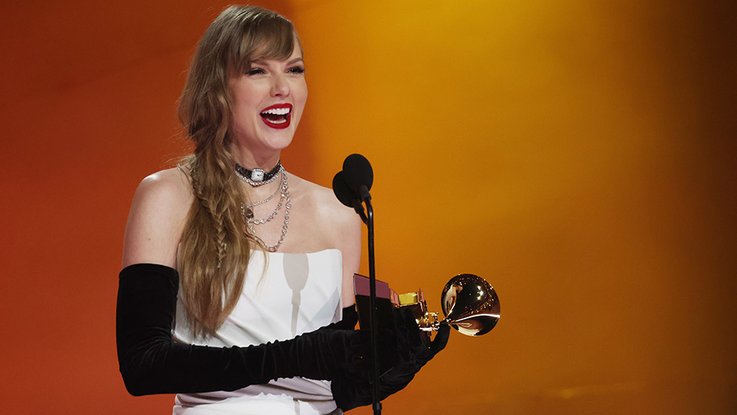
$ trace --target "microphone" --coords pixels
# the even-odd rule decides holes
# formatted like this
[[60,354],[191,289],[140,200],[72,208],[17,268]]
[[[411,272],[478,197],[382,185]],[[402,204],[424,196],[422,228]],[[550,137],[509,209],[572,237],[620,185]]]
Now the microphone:
[[341,172],[336,173],[333,179],[332,184],[333,190],[336,196],[341,203],[348,207],[355,207],[355,202],[360,201],[360,197],[350,188],[345,179],[344,171],[339,171]]
[[369,191],[373,182],[373,170],[368,160],[362,154],[351,154],[344,160],[342,174],[347,185],[355,194],[359,196],[361,201],[370,200],[371,198]]

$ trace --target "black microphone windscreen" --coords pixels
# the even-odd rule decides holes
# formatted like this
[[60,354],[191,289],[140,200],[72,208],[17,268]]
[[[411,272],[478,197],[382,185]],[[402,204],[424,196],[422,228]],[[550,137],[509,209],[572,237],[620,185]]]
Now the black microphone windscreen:
[[340,202],[346,206],[354,208],[354,202],[359,199],[358,195],[349,187],[345,180],[343,172],[341,171],[334,176],[332,184],[333,190],[336,196]]
[[348,186],[357,194],[359,194],[361,186],[366,186],[366,188],[370,190],[373,182],[373,170],[368,160],[362,154],[351,154],[344,160],[343,167],[344,179]]

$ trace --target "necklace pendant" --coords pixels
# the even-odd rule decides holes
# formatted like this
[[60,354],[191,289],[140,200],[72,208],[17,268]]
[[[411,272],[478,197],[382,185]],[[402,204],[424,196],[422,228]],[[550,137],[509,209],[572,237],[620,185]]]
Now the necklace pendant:
[[250,221],[251,220],[254,218],[254,214],[252,209],[250,207],[246,207],[248,208],[245,208],[245,215],[246,219]]
[[255,182],[263,182],[265,173],[263,169],[258,168],[254,168],[251,172],[250,179]]

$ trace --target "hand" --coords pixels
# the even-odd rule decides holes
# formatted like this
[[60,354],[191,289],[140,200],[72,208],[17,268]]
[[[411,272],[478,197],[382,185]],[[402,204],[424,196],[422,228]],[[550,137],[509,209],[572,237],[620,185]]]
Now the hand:
[[[379,378],[379,399],[382,400],[406,387],[421,368],[446,346],[449,338],[450,328],[447,324],[442,324],[433,341],[429,341],[429,336],[420,330],[413,315],[408,309],[394,309],[394,326],[391,333],[381,333],[383,338],[381,352],[393,354],[392,358],[394,363],[390,369],[383,372]],[[372,403],[370,378],[367,371],[361,377],[345,376],[334,379],[331,388],[338,407],[345,411]],[[387,338],[392,347],[387,348]]]
[[380,392],[385,397],[397,392],[405,387],[419,370],[446,346],[449,338],[450,328],[449,324],[443,323],[432,341],[427,333],[420,330],[412,313],[408,310],[400,308],[395,312],[395,319],[397,328],[399,357],[396,364],[391,369],[380,376]]

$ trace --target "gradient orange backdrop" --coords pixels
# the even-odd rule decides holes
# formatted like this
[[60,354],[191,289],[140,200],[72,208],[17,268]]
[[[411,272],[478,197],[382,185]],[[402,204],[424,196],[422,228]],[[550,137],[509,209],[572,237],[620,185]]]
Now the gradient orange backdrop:
[[[406,390],[384,401],[384,413],[597,414],[732,414],[737,412],[737,281],[737,125],[737,60],[732,5],[677,2],[511,2],[471,0],[464,2],[287,0],[259,3],[284,13],[296,22],[306,53],[310,99],[296,142],[283,159],[289,170],[327,186],[347,153],[363,152],[374,164],[378,273],[400,292],[423,288],[437,310],[440,287],[456,272],[473,272],[485,276],[500,293],[503,317],[497,329],[482,339],[454,335],[445,351],[429,364]],[[117,371],[114,337],[114,312],[123,228],[133,190],[142,177],[168,165],[189,148],[180,135],[174,108],[195,42],[225,2],[180,1],[105,3],[80,0],[48,4],[28,3],[5,5],[1,19],[0,110],[4,142],[0,156],[3,208],[1,328],[2,405],[4,413],[132,414],[170,412],[172,396],[128,397]]]

